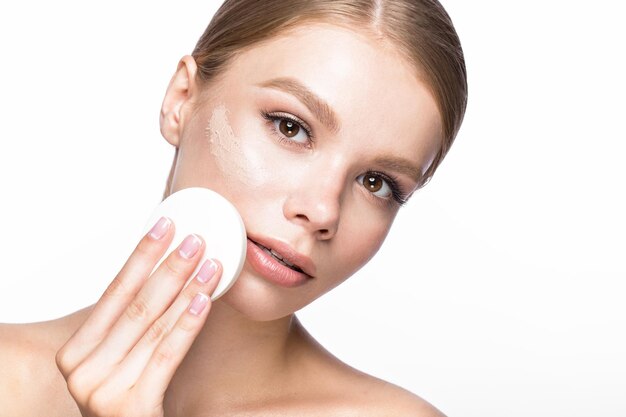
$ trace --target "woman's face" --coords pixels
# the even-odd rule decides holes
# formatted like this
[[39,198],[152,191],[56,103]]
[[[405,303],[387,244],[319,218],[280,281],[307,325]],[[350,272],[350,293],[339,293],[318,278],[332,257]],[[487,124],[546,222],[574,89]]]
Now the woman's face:
[[[426,85],[418,79],[415,68],[400,57],[391,45],[336,26],[318,24],[304,26],[251,48],[234,59],[218,81],[210,86],[196,112],[192,111],[192,100],[182,101],[175,135],[164,134],[170,143],[180,148],[171,187],[172,192],[192,186],[207,187],[220,193],[233,203],[242,216],[249,238],[257,241],[269,238],[282,242],[312,261],[316,272],[302,286],[285,287],[266,279],[247,260],[239,279],[221,299],[254,320],[269,320],[282,317],[298,310],[345,280],[366,263],[377,251],[385,238],[399,208],[396,198],[406,197],[417,188],[419,179],[434,158],[440,143],[440,119],[436,104]],[[174,94],[171,84],[165,102]],[[195,75],[192,61],[189,76]]]

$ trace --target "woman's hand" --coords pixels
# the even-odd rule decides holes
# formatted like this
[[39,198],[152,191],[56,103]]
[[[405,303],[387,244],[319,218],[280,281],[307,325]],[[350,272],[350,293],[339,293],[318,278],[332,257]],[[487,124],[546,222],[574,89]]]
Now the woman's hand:
[[148,234],[144,236],[118,274],[108,287],[84,323],[56,354],[57,365],[67,382],[68,389],[84,417],[124,416],[131,417],[163,416],[163,404],[164,394],[174,374],[206,320],[211,306],[210,296],[217,286],[222,269],[219,263],[207,261],[198,274],[181,293],[183,286],[201,258],[204,251],[204,240],[194,235],[187,236],[178,248],[172,251],[150,276],[151,271],[167,249],[174,235],[174,226],[170,219],[161,218]]

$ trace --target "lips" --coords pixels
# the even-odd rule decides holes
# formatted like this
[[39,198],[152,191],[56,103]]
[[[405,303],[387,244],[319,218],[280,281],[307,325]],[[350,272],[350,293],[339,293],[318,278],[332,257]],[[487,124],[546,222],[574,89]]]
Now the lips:
[[260,237],[248,235],[248,239],[271,256],[278,262],[295,271],[306,274],[311,278],[313,278],[316,269],[311,259],[299,253],[289,246],[289,245],[268,237]]
[[290,263],[284,259],[284,257],[272,249],[266,247],[257,242],[253,242],[255,243],[269,254],[274,257],[277,261],[286,266],[296,271],[300,272],[304,272],[301,268],[296,265]]

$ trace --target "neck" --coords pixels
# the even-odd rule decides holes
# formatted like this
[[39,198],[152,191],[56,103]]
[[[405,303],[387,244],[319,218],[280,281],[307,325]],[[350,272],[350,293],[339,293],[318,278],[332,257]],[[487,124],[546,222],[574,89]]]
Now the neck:
[[205,325],[172,379],[165,398],[166,415],[192,415],[202,410],[217,410],[236,406],[244,402],[264,401],[282,391],[279,387],[289,383],[288,366],[295,348],[301,345],[300,341],[303,330],[296,316],[292,314],[273,321],[253,321],[218,299],[213,303]]

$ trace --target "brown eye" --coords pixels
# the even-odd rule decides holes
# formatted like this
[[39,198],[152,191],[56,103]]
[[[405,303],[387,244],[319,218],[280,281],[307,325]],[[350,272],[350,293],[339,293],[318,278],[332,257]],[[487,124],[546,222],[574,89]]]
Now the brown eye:
[[310,128],[306,124],[305,122],[281,114],[263,113],[263,117],[272,122],[272,132],[276,137],[279,142],[303,147],[307,149],[312,149],[313,139]]
[[382,175],[374,173],[369,173],[367,174],[361,174],[358,178],[357,176],[357,181],[367,189],[371,193],[378,197],[385,199],[389,198],[393,195],[393,191],[389,182]]
[[284,119],[280,121],[279,125],[279,129],[281,133],[290,138],[296,136],[300,130],[300,128],[297,123],[294,122],[290,120]]
[[363,177],[363,185],[371,192],[375,192],[379,191],[382,187],[383,185],[383,181],[380,177],[372,175],[368,175]]

